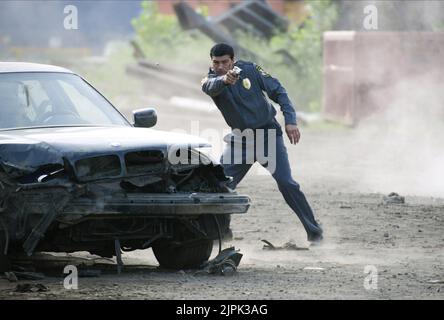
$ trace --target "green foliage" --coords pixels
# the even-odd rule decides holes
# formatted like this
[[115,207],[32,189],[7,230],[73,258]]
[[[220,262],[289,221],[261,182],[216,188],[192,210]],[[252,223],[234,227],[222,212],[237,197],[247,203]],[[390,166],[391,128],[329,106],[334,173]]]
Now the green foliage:
[[[172,15],[170,16],[159,13],[157,5],[154,1],[144,1],[142,4],[142,12],[138,18],[133,19],[132,23],[136,33],[136,40],[141,47],[148,59],[152,59],[158,62],[192,63],[198,61],[204,61],[208,60],[208,52],[213,42],[198,32],[186,32],[182,30],[176,16]],[[207,8],[201,6],[202,14],[208,12]]]
[[260,59],[264,69],[280,80],[291,96],[298,109],[313,111],[319,111],[321,107],[322,87],[322,68],[323,64],[322,55],[322,36],[323,32],[330,29],[337,17],[337,11],[334,5],[328,0],[318,0],[314,1],[309,1],[310,17],[304,22],[303,26],[291,25],[288,32],[276,34],[269,43],[263,39],[256,38],[247,34],[239,34],[237,37],[245,48],[246,47],[260,55]]
[[201,15],[205,17],[209,17],[209,7],[206,5],[200,5],[196,8],[196,12]]

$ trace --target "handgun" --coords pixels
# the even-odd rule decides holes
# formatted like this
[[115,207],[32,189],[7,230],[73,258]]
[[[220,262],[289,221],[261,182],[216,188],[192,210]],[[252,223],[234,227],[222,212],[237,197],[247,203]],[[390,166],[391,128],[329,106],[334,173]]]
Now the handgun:
[[233,70],[235,74],[239,76],[242,70],[242,69],[236,66],[233,66],[235,67],[231,70]]

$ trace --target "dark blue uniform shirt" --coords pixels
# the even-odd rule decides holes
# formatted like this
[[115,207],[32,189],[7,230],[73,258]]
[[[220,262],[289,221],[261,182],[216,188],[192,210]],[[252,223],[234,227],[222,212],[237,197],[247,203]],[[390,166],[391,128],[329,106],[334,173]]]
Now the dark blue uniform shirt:
[[296,124],[296,113],[285,89],[278,80],[272,77],[256,64],[238,60],[234,65],[242,69],[239,80],[233,85],[226,85],[223,81],[223,76],[218,76],[211,68],[208,75],[202,82],[202,90],[211,97],[222,114],[228,125],[233,129],[237,129],[244,130],[248,128],[254,129],[263,128],[267,128],[273,123],[278,125],[275,119],[276,111],[272,105],[267,99],[264,94],[265,91],[269,98],[280,105],[285,118],[285,124]]

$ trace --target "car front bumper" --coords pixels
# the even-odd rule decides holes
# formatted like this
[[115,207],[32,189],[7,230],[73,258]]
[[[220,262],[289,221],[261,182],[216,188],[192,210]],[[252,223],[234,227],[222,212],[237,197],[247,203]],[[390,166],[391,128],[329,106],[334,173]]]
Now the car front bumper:
[[90,215],[111,216],[130,215],[159,217],[196,215],[211,214],[239,214],[246,213],[250,207],[251,201],[248,196],[228,193],[176,193],[174,194],[129,194],[126,196],[115,196],[107,198],[94,199],[78,198],[68,203],[61,214],[61,216],[74,215]]

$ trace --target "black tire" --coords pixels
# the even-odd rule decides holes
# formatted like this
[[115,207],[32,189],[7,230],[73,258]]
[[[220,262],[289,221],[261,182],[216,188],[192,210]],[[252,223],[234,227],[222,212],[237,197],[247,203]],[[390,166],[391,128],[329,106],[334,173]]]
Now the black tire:
[[221,238],[224,240],[232,240],[232,232],[230,228],[231,214],[217,215],[203,215],[199,218],[199,222],[201,227],[205,232],[209,238],[215,240],[219,239],[218,227],[221,234]]
[[202,265],[202,263],[208,260],[211,255],[213,247],[213,240],[209,239],[198,240],[198,241],[186,244],[178,245],[170,240],[162,239],[155,242],[152,247],[155,256],[162,268],[176,270],[197,268]]

